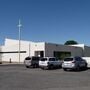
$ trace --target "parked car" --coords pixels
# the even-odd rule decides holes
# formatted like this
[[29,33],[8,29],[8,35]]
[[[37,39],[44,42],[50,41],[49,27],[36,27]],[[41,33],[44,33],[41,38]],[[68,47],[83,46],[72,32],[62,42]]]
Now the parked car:
[[82,68],[87,68],[87,64],[85,60],[84,61],[81,57],[75,56],[77,57],[69,57],[65,58],[62,64],[62,67],[64,71],[68,70],[69,69],[80,70]]
[[49,69],[58,68],[56,67],[60,68],[62,66],[62,62],[56,58],[54,57],[44,57],[40,59],[39,64],[40,68],[43,69]]
[[37,57],[33,56],[31,57],[26,57],[24,61],[25,66],[28,68],[32,67],[35,68],[39,67],[39,63],[40,57]]

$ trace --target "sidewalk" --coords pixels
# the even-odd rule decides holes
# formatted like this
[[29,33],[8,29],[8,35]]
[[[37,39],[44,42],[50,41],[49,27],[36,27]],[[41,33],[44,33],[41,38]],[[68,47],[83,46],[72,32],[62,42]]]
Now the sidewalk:
[[23,65],[25,63],[21,62],[20,63],[18,62],[11,62],[13,63],[6,62],[2,62],[1,64],[0,62],[0,66],[7,65]]

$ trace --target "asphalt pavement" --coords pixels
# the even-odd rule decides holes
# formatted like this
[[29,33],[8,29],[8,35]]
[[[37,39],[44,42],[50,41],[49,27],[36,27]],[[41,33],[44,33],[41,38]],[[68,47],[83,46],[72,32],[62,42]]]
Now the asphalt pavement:
[[51,70],[41,70],[40,68],[32,69],[27,69],[24,65],[20,64],[21,65],[13,64],[15,65],[11,64],[13,65],[0,65],[0,90],[90,90],[90,69],[82,71],[77,72],[75,71],[70,71],[66,72],[61,69]]

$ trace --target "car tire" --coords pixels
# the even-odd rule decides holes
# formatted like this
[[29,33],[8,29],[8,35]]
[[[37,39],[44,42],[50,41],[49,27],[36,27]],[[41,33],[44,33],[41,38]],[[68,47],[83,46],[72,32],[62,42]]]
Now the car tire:
[[31,68],[28,66],[26,66],[26,68]]
[[45,70],[45,67],[41,67],[42,70]]
[[34,64],[31,66],[34,68],[36,68],[36,65]]
[[62,68],[61,64],[60,66],[59,64],[58,68]]
[[83,69],[87,69],[87,63],[86,63]]
[[87,62],[85,65],[85,68],[87,68]]
[[80,71],[80,66],[77,66],[76,70],[79,71]]
[[63,68],[64,71],[67,71],[67,68]]
[[49,69],[53,69],[54,67],[55,66],[51,65],[50,64]]

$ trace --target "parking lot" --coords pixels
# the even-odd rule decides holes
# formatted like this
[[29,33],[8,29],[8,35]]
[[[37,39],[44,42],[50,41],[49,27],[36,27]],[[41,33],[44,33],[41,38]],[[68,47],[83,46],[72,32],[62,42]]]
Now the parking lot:
[[70,71],[66,72],[61,69],[51,70],[41,70],[40,68],[32,69],[28,69],[23,65],[3,65],[1,66],[0,67],[0,90],[90,90],[90,69],[83,71],[78,72],[72,71]]

